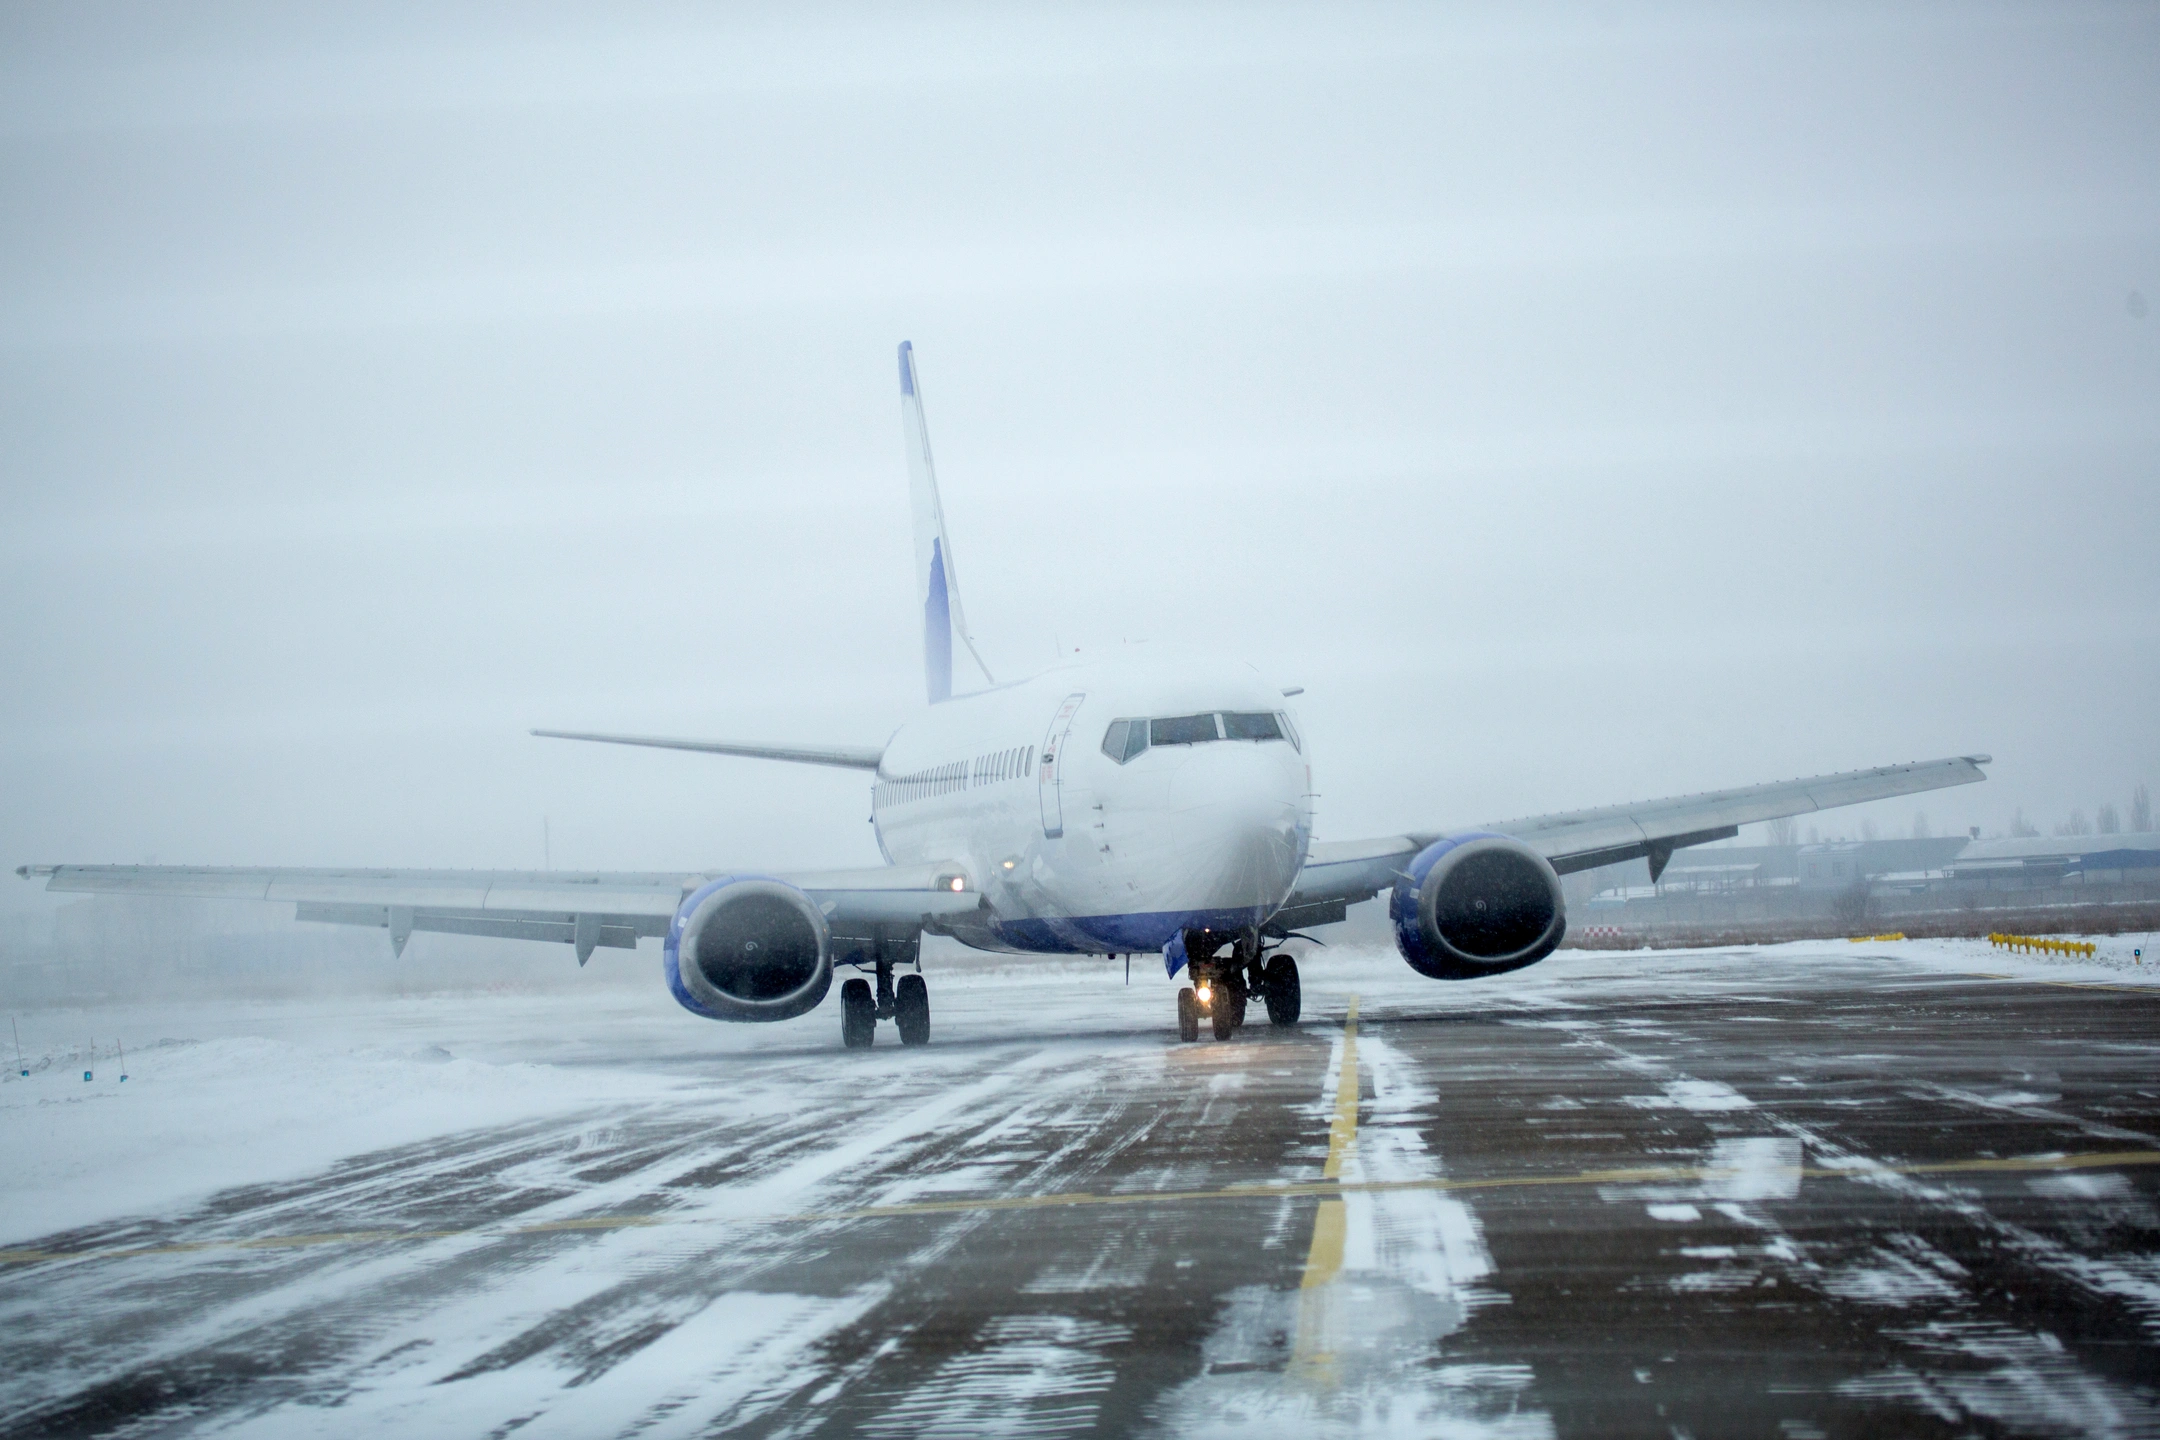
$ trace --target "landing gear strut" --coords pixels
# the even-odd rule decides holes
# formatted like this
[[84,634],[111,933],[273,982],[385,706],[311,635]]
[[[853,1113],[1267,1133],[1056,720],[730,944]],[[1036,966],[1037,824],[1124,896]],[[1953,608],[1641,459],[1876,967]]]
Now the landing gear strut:
[[[846,981],[842,988],[842,1037],[845,1048],[869,1048],[874,1044],[876,1024],[881,1020],[894,1021],[903,1046],[927,1045],[930,1034],[930,1011],[927,985],[920,973],[919,934],[902,938],[879,934],[873,942],[871,963],[877,983],[874,998],[870,982],[858,975]],[[896,965],[913,963],[916,972],[895,978]]]
[[1179,1032],[1181,1041],[1197,1041],[1201,1017],[1206,1016],[1215,1039],[1226,1040],[1244,1025],[1249,999],[1256,993],[1265,1006],[1271,1024],[1282,1028],[1297,1023],[1301,1007],[1301,990],[1296,960],[1284,953],[1265,954],[1263,939],[1255,930],[1232,936],[1194,930],[1184,937],[1193,985],[1179,990]]

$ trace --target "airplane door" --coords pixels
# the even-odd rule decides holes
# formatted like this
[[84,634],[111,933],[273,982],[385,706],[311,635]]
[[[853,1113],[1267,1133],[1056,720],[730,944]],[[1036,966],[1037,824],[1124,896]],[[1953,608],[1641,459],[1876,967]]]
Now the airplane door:
[[1040,754],[1038,772],[1041,818],[1046,838],[1059,838],[1063,831],[1060,780],[1063,753],[1075,714],[1084,699],[1084,693],[1076,693],[1067,697],[1056,713],[1046,733]]

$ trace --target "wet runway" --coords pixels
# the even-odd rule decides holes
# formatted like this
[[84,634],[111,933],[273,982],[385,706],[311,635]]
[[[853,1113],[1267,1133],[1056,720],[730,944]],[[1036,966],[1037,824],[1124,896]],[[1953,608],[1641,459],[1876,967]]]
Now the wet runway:
[[563,1085],[616,1070],[660,1073],[665,1091],[353,1156],[305,1178],[231,1189],[175,1212],[42,1236],[0,1267],[0,1436],[1431,1434],[1563,1435],[2160,1434],[2160,989],[2088,988],[1945,974],[1843,945],[1757,954],[1568,954],[1513,979],[1475,986],[1424,982],[1390,957],[1319,955],[1306,963],[1306,1023],[1180,1046],[1165,981],[1108,969],[930,971],[935,1032],[928,1050],[840,1051],[837,1015],[768,1030],[622,1026],[570,1000],[554,1004]]

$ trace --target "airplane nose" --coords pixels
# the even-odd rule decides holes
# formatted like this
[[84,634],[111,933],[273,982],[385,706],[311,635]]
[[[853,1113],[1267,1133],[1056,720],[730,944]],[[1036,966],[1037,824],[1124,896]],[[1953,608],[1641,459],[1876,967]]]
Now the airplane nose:
[[1211,746],[1182,768],[1170,787],[1175,824],[1183,836],[1182,853],[1190,875],[1209,892],[1206,904],[1222,908],[1274,909],[1288,895],[1302,863],[1298,800],[1302,777],[1272,752],[1275,746]]
[[1281,904],[1293,885],[1300,865],[1296,827],[1288,813],[1260,814],[1249,812],[1234,817],[1222,848],[1222,867],[1218,884],[1227,898],[1223,903],[1234,908],[1249,905],[1270,910]]

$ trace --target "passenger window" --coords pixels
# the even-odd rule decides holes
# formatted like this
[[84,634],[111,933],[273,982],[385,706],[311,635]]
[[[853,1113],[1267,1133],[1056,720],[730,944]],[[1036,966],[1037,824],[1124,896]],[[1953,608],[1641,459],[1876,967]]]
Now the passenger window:
[[1225,738],[1233,740],[1265,741],[1285,738],[1274,713],[1245,713],[1223,712],[1222,719]]
[[1206,714],[1154,719],[1148,722],[1150,745],[1195,744],[1218,740],[1215,714]]

